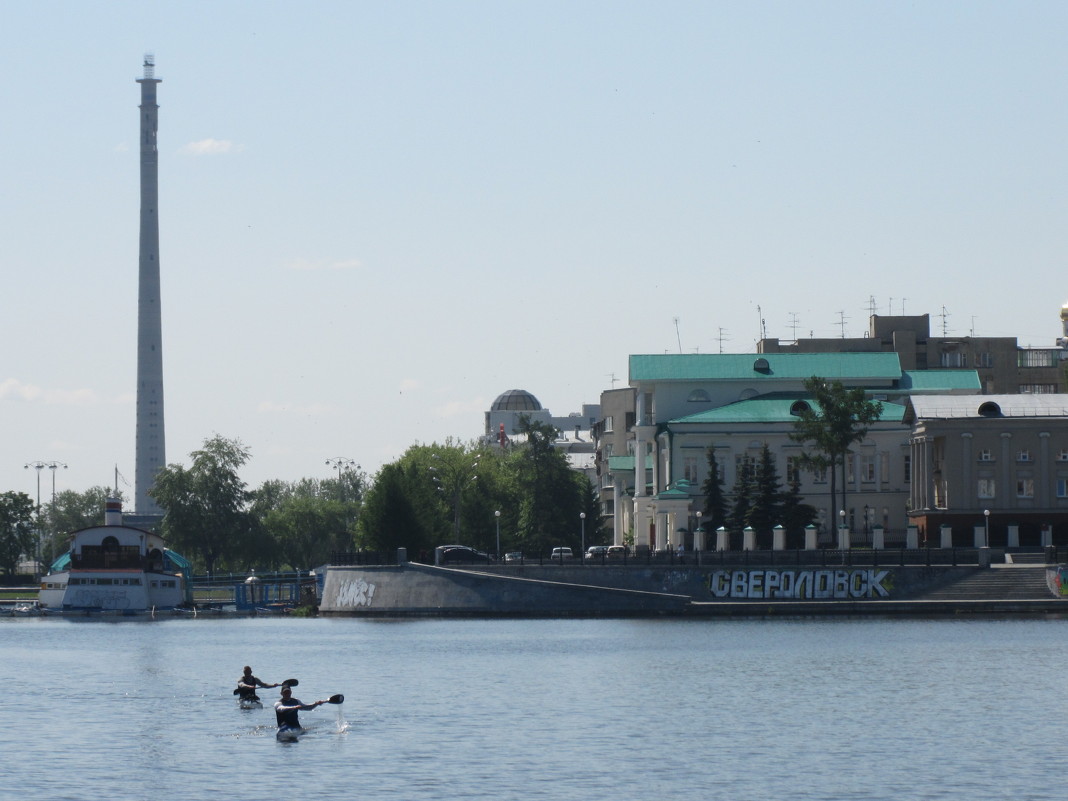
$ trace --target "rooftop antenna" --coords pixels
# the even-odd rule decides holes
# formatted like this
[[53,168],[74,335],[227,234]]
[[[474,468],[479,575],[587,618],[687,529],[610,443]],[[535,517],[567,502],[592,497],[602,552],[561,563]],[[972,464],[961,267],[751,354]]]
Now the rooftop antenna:
[[869,317],[875,316],[877,313],[877,307],[874,295],[869,296],[868,307]]
[[673,320],[676,332],[678,347],[680,355],[683,352],[681,344],[681,339],[679,331],[679,319],[676,315]]
[[616,382],[617,384],[618,380],[614,372],[607,375],[610,379],[610,386],[613,390],[615,387]]
[[726,334],[726,329],[719,327],[718,332],[719,353],[722,354],[723,352],[723,342],[730,339]]
[[797,330],[799,323],[798,317],[796,313],[790,312],[790,322],[789,324],[792,331],[794,341],[797,342]]
[[766,339],[766,322],[763,316],[761,307],[758,303],[757,308],[759,320],[760,332],[760,340]]
[[901,299],[901,315],[905,317],[905,301],[908,299],[904,297],[902,298]]
[[941,313],[939,315],[942,319],[942,336],[945,337],[947,336],[947,320],[949,315],[944,305],[943,305],[941,309]]
[[841,328],[841,338],[845,339],[845,333],[846,317],[843,310],[839,312],[840,318],[838,324]]

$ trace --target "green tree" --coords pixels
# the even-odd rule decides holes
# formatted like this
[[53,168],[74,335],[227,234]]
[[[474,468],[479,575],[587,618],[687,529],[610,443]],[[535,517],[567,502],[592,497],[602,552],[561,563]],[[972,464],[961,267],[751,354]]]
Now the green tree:
[[205,441],[202,447],[191,454],[192,463],[189,468],[174,463],[160,470],[151,493],[164,511],[163,534],[178,551],[186,549],[187,555],[198,560],[210,575],[228,560],[247,559],[254,537],[254,519],[247,508],[251,497],[237,471],[248,462],[249,450],[238,440],[225,438],[217,435]]
[[48,504],[45,510],[46,529],[49,533],[49,545],[45,558],[52,560],[66,551],[69,538],[72,533],[81,529],[104,524],[106,500],[111,497],[122,499],[121,493],[117,496],[113,489],[105,486],[94,486],[85,491],[65,490],[56,494],[54,502]]
[[32,498],[24,493],[10,491],[0,495],[0,566],[8,576],[17,573],[20,559],[23,555],[34,555],[37,544],[33,526],[35,504]]
[[411,462],[405,463],[403,457],[401,461],[383,466],[377,475],[365,499],[357,528],[357,545],[362,549],[390,553],[401,547],[407,548],[411,558],[428,557],[439,542],[435,534],[435,523],[441,519],[427,511],[435,508],[435,492],[423,470]]
[[714,447],[710,446],[706,452],[708,467],[708,475],[702,487],[702,491],[705,497],[704,518],[703,526],[709,533],[714,532],[727,525],[727,504],[723,491],[723,477],[716,458]]
[[854,443],[863,441],[872,425],[879,419],[882,413],[882,404],[868,399],[861,388],[846,389],[839,380],[831,381],[814,376],[804,382],[805,389],[812,397],[813,405],[801,405],[790,438],[811,448],[802,457],[804,465],[811,470],[830,470],[830,521],[836,521],[838,517],[836,467],[842,470],[842,507],[845,507],[845,460],[850,448]]
[[789,482],[787,490],[782,494],[782,505],[781,522],[789,536],[796,538],[803,535],[805,528],[814,522],[818,514],[814,507],[803,502],[799,479],[795,477]]
[[754,469],[753,460],[747,455],[740,460],[735,481],[731,494],[731,505],[728,519],[730,528],[736,531],[742,531],[748,524],[754,489]]
[[[584,491],[567,461],[566,455],[555,447],[556,430],[553,426],[522,416],[517,429],[525,436],[524,444],[512,450],[513,462],[517,483],[522,488],[519,500],[518,537],[522,550],[531,555],[550,552],[550,548],[560,545],[571,546],[576,552],[580,544],[580,513],[585,508]],[[581,477],[588,485],[588,478]]]
[[306,478],[296,482],[267,481],[253,493],[251,512],[258,525],[262,541],[271,545],[278,565],[296,569],[303,569],[328,562],[331,552],[351,550],[353,542],[349,521],[355,517],[359,504],[343,502],[338,492],[337,482]]
[[771,534],[773,527],[781,523],[781,484],[774,459],[766,442],[763,446],[759,460],[753,466],[750,505],[747,516],[747,522],[757,534],[767,539]]

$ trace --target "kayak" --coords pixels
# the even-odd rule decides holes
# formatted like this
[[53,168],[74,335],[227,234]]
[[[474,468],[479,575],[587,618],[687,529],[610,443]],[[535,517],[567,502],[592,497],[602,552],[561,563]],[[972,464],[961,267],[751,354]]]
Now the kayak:
[[283,742],[296,742],[300,736],[307,731],[301,727],[294,727],[283,725],[278,728],[276,735],[276,740]]
[[258,699],[248,699],[239,699],[239,707],[242,709],[255,709],[262,708],[262,702]]

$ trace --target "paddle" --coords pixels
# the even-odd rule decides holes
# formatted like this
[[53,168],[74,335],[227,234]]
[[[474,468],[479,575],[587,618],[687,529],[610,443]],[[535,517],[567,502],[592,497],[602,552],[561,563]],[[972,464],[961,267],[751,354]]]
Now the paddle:
[[[280,686],[285,686],[294,687],[299,685],[299,680],[295,678],[290,678],[282,682]],[[233,692],[234,695],[238,695],[241,691],[240,688],[235,688]]]
[[334,704],[342,704],[344,701],[344,694],[336,694],[327,699],[327,703]]

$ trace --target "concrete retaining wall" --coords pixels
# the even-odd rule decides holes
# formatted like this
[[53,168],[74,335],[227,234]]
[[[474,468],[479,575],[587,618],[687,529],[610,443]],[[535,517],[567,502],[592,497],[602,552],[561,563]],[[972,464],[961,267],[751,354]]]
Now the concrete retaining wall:
[[430,566],[414,563],[396,566],[329,567],[319,608],[321,613],[374,615],[381,614],[557,615],[617,615],[677,613],[690,602],[688,595],[572,582],[560,573],[549,579]]
[[640,566],[612,567],[554,566],[492,567],[480,570],[448,568],[409,563],[396,566],[330,566],[326,576],[319,612],[327,614],[377,615],[619,615],[681,613],[697,604],[842,602],[850,604],[874,601],[906,600],[978,570],[974,567],[798,567]]

